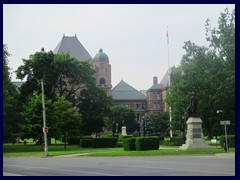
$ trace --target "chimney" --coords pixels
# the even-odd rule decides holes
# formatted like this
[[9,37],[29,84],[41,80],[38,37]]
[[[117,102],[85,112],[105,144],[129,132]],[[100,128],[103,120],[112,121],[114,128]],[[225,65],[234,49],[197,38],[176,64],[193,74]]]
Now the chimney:
[[158,84],[158,79],[155,75],[153,78],[153,82],[154,86],[156,84]]

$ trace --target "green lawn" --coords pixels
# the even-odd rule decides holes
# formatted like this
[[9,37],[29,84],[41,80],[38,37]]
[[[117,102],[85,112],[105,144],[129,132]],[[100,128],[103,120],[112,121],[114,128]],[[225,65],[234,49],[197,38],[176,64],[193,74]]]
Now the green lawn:
[[[167,155],[176,155],[205,154],[209,154],[224,153],[224,152],[223,148],[214,148],[214,147],[207,149],[182,150],[181,150],[177,147],[174,148],[170,147],[169,148],[173,148],[172,149],[168,149],[167,150],[168,147],[164,147],[167,149],[141,151],[124,151],[122,147],[110,148],[82,148],[76,145],[68,145],[66,150],[65,150],[63,145],[58,144],[49,146],[49,156],[67,155],[72,154],[84,154],[86,155],[81,155],[84,156],[144,156]],[[3,147],[3,156],[6,157],[17,157],[21,156],[28,157],[40,157],[44,155],[44,147],[39,145],[29,144],[25,145],[21,144],[14,144],[16,145],[8,144],[4,144]],[[230,149],[230,153],[235,153],[235,149]],[[90,154],[86,154],[84,153],[88,153]]]

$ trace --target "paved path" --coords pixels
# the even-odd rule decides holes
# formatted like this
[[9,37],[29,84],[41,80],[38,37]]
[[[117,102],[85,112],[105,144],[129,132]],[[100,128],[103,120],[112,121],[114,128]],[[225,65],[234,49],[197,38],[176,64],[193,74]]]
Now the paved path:
[[26,158],[22,157],[12,158],[3,158],[3,175],[6,176],[68,176],[235,176],[235,155],[203,155],[199,156],[195,155],[187,156],[156,156],[134,157],[67,157],[41,158]]

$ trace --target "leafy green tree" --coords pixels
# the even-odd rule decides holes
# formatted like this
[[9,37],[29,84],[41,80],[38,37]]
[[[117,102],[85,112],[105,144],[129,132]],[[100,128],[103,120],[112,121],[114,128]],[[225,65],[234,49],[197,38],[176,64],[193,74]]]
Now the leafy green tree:
[[10,55],[5,44],[3,44],[3,120],[4,118],[3,125],[3,138],[4,142],[7,142],[12,141],[19,132],[19,124],[21,120],[19,113],[18,106],[18,93],[15,86],[14,85],[11,81],[10,73],[10,69],[8,66],[8,58]]
[[[209,48],[198,46],[189,41],[185,43],[184,48],[186,52],[182,59],[181,64],[178,68],[173,68],[171,75],[171,84],[170,93],[168,97],[168,102],[172,108],[173,124],[179,122],[181,117],[186,115],[186,108],[188,107],[190,98],[192,92],[196,92],[199,100],[198,107],[198,116],[200,116],[203,122],[203,127],[209,138],[212,138],[213,135],[218,135],[222,132],[220,130],[219,120],[220,120],[216,113],[217,110],[221,109],[225,112],[231,120],[234,127],[235,121],[234,113],[235,109],[234,99],[235,77],[234,79],[235,70],[233,60],[235,61],[235,39],[230,37],[235,37],[235,28],[234,19],[235,15],[230,13],[226,10],[225,15],[223,12],[219,20],[219,25],[218,29],[214,29],[211,31],[212,35],[206,39],[211,42]],[[229,38],[226,32],[231,33]],[[209,25],[207,21],[207,28]]]
[[[28,99],[26,104],[23,107],[21,114],[23,118],[23,122],[21,124],[21,138],[32,138],[36,141],[37,139],[41,145],[43,137],[43,123],[42,104],[42,95],[40,94],[35,94]],[[51,111],[51,101],[45,98],[46,121],[46,126],[49,127],[49,132],[51,132],[51,129],[55,122],[52,122],[50,118],[49,119],[49,115]]]
[[110,112],[108,121],[106,125],[108,129],[114,130],[113,131],[113,133],[116,132],[116,123],[118,124],[117,129],[118,127],[118,132],[122,132],[121,131],[122,126],[126,126],[127,130],[127,133],[132,133],[136,130],[137,126],[135,118],[135,115],[133,109],[123,106],[119,105],[115,105],[111,107],[111,111]]
[[93,75],[94,71],[91,67],[90,63],[81,61],[71,57],[67,54],[55,54],[54,55],[52,51],[48,52],[41,51],[43,52],[37,52],[33,55],[30,55],[29,60],[23,59],[24,64],[17,69],[17,78],[22,79],[27,78],[27,81],[23,84],[21,88],[21,92],[22,102],[23,102],[36,91],[39,91],[41,87],[38,81],[42,79],[44,80],[44,87],[46,98],[53,99],[59,96],[64,96],[76,105],[78,104],[77,100],[79,99],[81,89],[92,87],[95,82]]
[[168,112],[164,112],[162,113],[150,115],[150,119],[154,122],[152,122],[153,126],[154,124],[155,134],[160,134],[164,135],[169,133],[169,114]]
[[52,105],[51,119],[54,120],[55,123],[52,129],[54,130],[55,127],[55,134],[54,132],[55,137],[59,137],[62,135],[64,135],[65,143],[65,150],[66,148],[66,143],[67,137],[76,137],[81,135],[81,129],[82,121],[81,117],[78,113],[76,108],[73,107],[72,103],[68,101],[63,97],[59,97]]
[[98,88],[94,83],[91,87],[86,88],[88,89],[83,89],[81,92],[81,96],[79,102],[80,102],[78,107],[82,116],[82,120],[83,124],[82,129],[83,134],[89,134],[87,135],[94,133],[99,134],[97,133],[101,132],[104,126],[104,118],[108,116],[110,107],[112,101],[110,97],[107,96],[106,92],[102,89]]
[[33,55],[30,56],[28,60],[23,60],[24,65],[20,66],[17,71],[17,77],[20,79],[27,78],[27,82],[23,84],[21,88],[21,100],[24,104],[27,99],[33,95],[35,91],[40,92],[41,85],[37,82],[42,79],[44,80],[44,88],[46,97],[54,102],[60,97],[64,96],[67,100],[73,103],[73,106],[77,108],[83,119],[83,127],[84,133],[98,132],[102,129],[103,125],[103,119],[107,114],[108,107],[111,100],[107,97],[105,92],[99,89],[96,85],[94,77],[94,71],[90,63],[86,61],[84,62],[71,57],[67,54],[55,55],[52,51],[48,52],[41,51],[43,52],[37,52]]

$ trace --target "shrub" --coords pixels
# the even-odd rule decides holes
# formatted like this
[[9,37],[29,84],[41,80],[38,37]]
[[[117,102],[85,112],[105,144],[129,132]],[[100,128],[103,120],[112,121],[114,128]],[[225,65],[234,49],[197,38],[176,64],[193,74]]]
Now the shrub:
[[109,134],[104,134],[106,135],[101,135],[100,138],[109,138],[113,137],[113,136]]
[[[228,147],[235,147],[235,135],[227,135],[228,143]],[[225,135],[222,135],[220,138],[220,144],[222,148],[223,146],[224,141],[225,143]]]
[[180,145],[184,144],[184,140],[183,137],[179,136],[175,136],[177,137],[172,137],[170,138],[170,142],[176,146],[180,146]]
[[119,140],[116,145],[116,147],[123,147],[123,142],[119,142]]
[[158,136],[158,137],[160,141],[164,141],[164,136]]
[[165,141],[161,141],[161,145],[170,146],[178,146],[179,143],[177,142],[172,142],[169,140],[163,140]]
[[155,150],[159,149],[159,141],[158,137],[150,136],[148,137],[140,137],[136,138],[136,140],[135,144],[136,150],[140,151],[143,150]]
[[83,147],[92,147],[92,139],[80,139],[80,146]]
[[119,141],[123,141],[123,140],[128,138],[132,138],[132,135],[124,135],[120,134],[118,138]]
[[126,138],[128,139],[124,139],[123,142],[124,151],[131,151],[136,150],[135,145],[136,138]]
[[117,138],[113,137],[111,138],[94,138],[92,141],[92,147],[95,148],[104,148],[111,147],[115,147],[117,143]]

